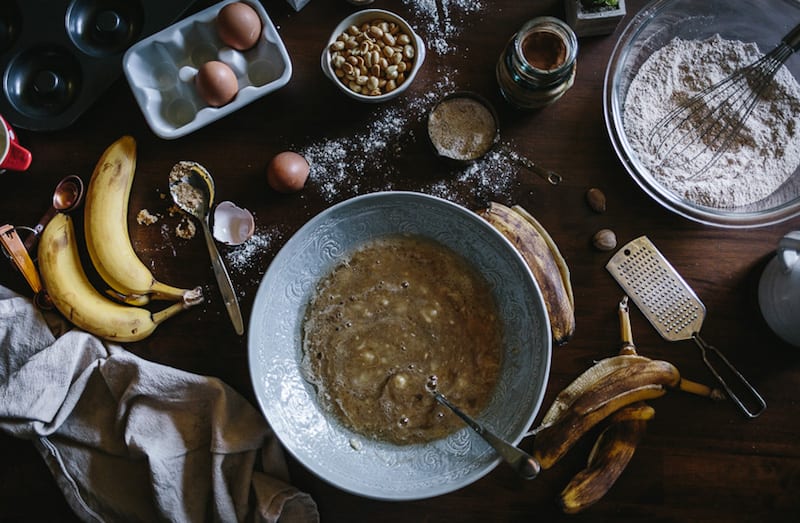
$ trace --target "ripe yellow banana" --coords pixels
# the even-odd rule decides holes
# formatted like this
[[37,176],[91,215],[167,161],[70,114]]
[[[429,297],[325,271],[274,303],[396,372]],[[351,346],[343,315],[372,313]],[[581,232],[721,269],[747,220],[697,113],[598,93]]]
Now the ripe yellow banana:
[[108,147],[98,161],[87,189],[84,219],[85,238],[91,260],[101,278],[115,291],[109,294],[131,304],[142,305],[153,299],[195,301],[202,296],[201,286],[191,290],[178,288],[157,281],[151,272],[141,261],[132,247],[128,229],[128,205],[136,164],[136,142],[131,136],[123,136]]
[[634,362],[611,371],[593,385],[578,395],[565,411],[552,423],[536,431],[533,456],[540,464],[543,469],[549,468],[563,456],[581,436],[617,410],[633,403],[659,397],[665,394],[667,389],[677,387],[681,381],[679,372],[671,363],[661,360],[647,360]]
[[476,212],[501,232],[518,250],[530,268],[541,290],[548,313],[554,342],[558,345],[564,344],[573,336],[575,328],[574,299],[569,278],[569,270],[555,243],[546,231],[529,213],[519,206],[512,208],[492,201],[488,207]]
[[83,329],[104,339],[119,342],[138,341],[150,335],[159,324],[191,305],[185,302],[178,302],[161,311],[154,313],[142,308],[117,303],[105,297],[93,287],[82,267],[72,219],[67,214],[58,213],[45,228],[41,236],[38,253],[38,260],[41,277],[47,292],[54,305],[70,322]]
[[619,477],[633,456],[637,446],[646,431],[646,422],[654,416],[654,409],[641,401],[619,410],[610,417],[611,424],[603,430],[591,450],[586,468],[578,473],[561,492],[559,501],[563,511],[570,514],[578,513],[596,502],[605,495]]

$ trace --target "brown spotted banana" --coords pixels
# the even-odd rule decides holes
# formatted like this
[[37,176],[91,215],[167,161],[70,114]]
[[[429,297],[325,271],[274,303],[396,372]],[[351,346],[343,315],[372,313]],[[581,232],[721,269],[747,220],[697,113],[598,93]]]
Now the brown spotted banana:
[[73,221],[69,215],[58,213],[48,224],[42,233],[38,250],[38,262],[43,284],[54,306],[74,325],[101,338],[117,342],[129,342],[141,340],[152,334],[158,325],[188,307],[200,302],[202,298],[192,303],[180,301],[158,312],[151,312],[146,309],[115,302],[96,290],[88,278],[82,266]]
[[491,202],[488,207],[477,212],[507,238],[521,254],[529,267],[542,293],[550,321],[553,339],[555,345],[563,345],[572,338],[575,328],[574,297],[572,291],[568,268],[555,243],[545,229],[529,213],[519,206],[509,207],[496,202]]
[[576,474],[560,494],[559,503],[565,513],[574,514],[582,511],[595,503],[605,495],[622,473],[632,458],[638,445],[646,430],[647,421],[653,418],[655,410],[643,402],[637,402],[615,412],[610,418],[610,424],[601,432],[590,453],[586,468]]
[[537,436],[534,442],[534,455],[544,469],[548,468],[561,458],[582,435],[607,417],[630,404],[662,396],[669,388],[681,390],[716,400],[721,399],[720,391],[683,378],[675,366],[663,360],[653,360],[637,354],[632,339],[626,299],[622,300],[619,311],[621,334],[623,346],[618,355],[598,361],[560,392],[544,416],[541,425],[531,432]]
[[112,144],[104,151],[96,165],[87,189],[84,219],[84,229],[87,247],[92,262],[99,275],[113,289],[109,294],[129,304],[144,305],[152,299],[192,302],[202,298],[201,286],[191,290],[174,287],[156,280],[151,272],[141,261],[132,246],[128,229],[128,211],[130,194],[136,167],[136,141],[130,136],[123,136]]
[[676,388],[680,384],[681,378],[677,369],[671,363],[661,360],[649,360],[637,361],[617,368],[607,374],[576,396],[566,408],[559,407],[560,415],[548,417],[554,418],[548,425],[543,425],[535,430],[534,450],[533,455],[543,469],[551,468],[573,445],[582,436],[599,423],[617,411],[631,404],[660,397],[665,394],[668,388]]

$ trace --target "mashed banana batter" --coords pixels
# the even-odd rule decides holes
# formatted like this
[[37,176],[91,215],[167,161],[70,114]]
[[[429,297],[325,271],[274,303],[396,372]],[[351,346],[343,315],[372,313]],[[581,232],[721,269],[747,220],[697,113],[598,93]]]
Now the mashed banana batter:
[[426,389],[426,383],[435,375],[438,390],[469,414],[478,415],[488,402],[497,381],[502,360],[502,329],[491,292],[486,281],[457,254],[432,241],[417,237],[396,236],[376,241],[362,247],[321,281],[306,313],[303,336],[304,368],[308,380],[317,387],[320,402],[353,430],[367,436],[399,444],[419,443],[440,438],[463,426],[457,417],[440,406]]

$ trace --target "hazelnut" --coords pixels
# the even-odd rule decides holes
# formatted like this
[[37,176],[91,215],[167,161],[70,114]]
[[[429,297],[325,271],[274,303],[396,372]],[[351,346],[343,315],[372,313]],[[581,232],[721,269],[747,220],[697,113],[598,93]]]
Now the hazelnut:
[[600,251],[609,251],[614,249],[617,244],[617,239],[615,233],[609,229],[601,229],[595,233],[592,239],[593,246]]
[[606,196],[600,189],[596,188],[590,188],[586,194],[586,199],[589,206],[592,210],[598,213],[602,213],[606,211]]

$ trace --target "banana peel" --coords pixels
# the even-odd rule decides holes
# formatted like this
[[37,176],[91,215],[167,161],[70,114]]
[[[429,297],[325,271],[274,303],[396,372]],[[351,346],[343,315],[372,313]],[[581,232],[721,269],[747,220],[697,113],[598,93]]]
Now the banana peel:
[[624,366],[609,373],[583,392],[548,425],[541,426],[536,432],[534,443],[533,456],[540,464],[543,469],[551,468],[581,437],[598,424],[619,410],[631,404],[663,396],[669,388],[677,387],[680,381],[680,373],[671,363],[661,360],[648,360]]
[[720,391],[683,378],[671,363],[661,360],[653,360],[638,354],[632,338],[627,297],[623,297],[619,305],[619,316],[622,345],[618,355],[601,360],[590,367],[559,393],[544,416],[541,425],[530,433],[535,434],[533,456],[544,469],[552,467],[586,432],[604,420],[609,422],[594,444],[585,468],[576,474],[560,494],[559,502],[565,513],[577,513],[597,502],[612,487],[634,455],[637,446],[646,431],[646,422],[654,417],[655,410],[644,401],[664,395],[668,389],[678,389],[715,400],[725,397]]
[[550,322],[553,340],[556,345],[562,345],[568,342],[574,334],[575,328],[574,298],[567,264],[552,238],[541,224],[529,213],[519,205],[511,207],[493,201],[487,207],[476,212],[493,226],[514,245],[528,265],[542,293]]
[[637,402],[618,411],[610,417],[610,423],[598,437],[589,455],[586,468],[576,474],[559,495],[559,504],[565,513],[572,514],[581,512],[601,499],[615,483],[629,463],[646,431],[647,421],[653,418],[655,410],[643,402]]

